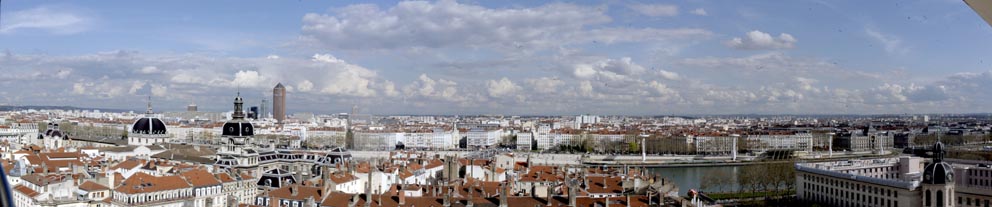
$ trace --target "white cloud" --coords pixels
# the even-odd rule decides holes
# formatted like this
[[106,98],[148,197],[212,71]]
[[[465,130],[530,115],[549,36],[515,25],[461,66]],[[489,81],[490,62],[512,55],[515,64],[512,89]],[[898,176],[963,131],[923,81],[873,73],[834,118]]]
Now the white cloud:
[[396,89],[395,85],[392,81],[388,80],[384,80],[382,84],[382,90],[385,95],[391,97],[399,96],[400,95],[400,91]]
[[324,87],[319,91],[323,93],[333,95],[340,95],[364,97],[368,97],[375,96],[377,93],[372,87],[374,79],[378,76],[375,72],[362,67],[351,65],[347,65],[342,68],[342,70],[334,74],[326,81]]
[[632,80],[634,76],[639,75],[646,71],[644,67],[634,63],[630,57],[624,57],[619,59],[606,59],[597,61],[590,63],[583,63],[575,65],[573,71],[573,75],[580,79],[595,79],[598,81],[621,82]]
[[756,30],[748,32],[744,37],[736,37],[724,43],[729,47],[734,49],[757,50],[780,49],[792,49],[797,41],[792,35],[786,33],[780,33],[778,37],[774,37],[769,34]]
[[164,85],[158,84],[151,84],[151,92],[153,96],[160,97],[166,97],[168,94],[168,87]]
[[866,27],[865,30],[866,34],[873,39],[883,45],[886,52],[893,54],[904,54],[908,52],[908,48],[904,47],[902,43],[902,39],[894,35],[889,34],[885,34],[875,29],[870,27]]
[[313,83],[308,80],[304,80],[298,84],[296,88],[297,89],[301,92],[309,92],[312,88],[313,90]]
[[74,83],[72,92],[75,94],[79,95],[87,93],[86,92],[86,88],[83,83]]
[[133,95],[137,94],[137,92],[143,88],[147,84],[143,81],[134,81],[128,91],[129,94]]
[[[194,96],[200,106],[229,110],[230,99],[239,83],[247,102],[254,103],[277,82],[291,83],[293,104],[304,110],[339,112],[349,110],[350,105],[359,105],[373,113],[463,113],[556,114],[594,113],[615,114],[722,113],[898,113],[931,110],[935,104],[953,106],[959,111],[981,111],[992,97],[985,92],[992,90],[992,72],[956,74],[934,82],[908,82],[903,79],[886,79],[860,71],[842,68],[821,59],[791,57],[782,52],[773,51],[744,57],[714,57],[690,58],[671,62],[678,71],[646,68],[632,58],[612,58],[580,55],[556,57],[554,70],[529,72],[527,77],[510,70],[494,71],[508,74],[496,79],[475,79],[476,75],[441,73],[407,78],[404,71],[366,68],[328,54],[272,59],[265,58],[205,57],[194,55],[148,55],[131,52],[104,53],[74,56],[21,55],[0,59],[5,71],[0,76],[4,83],[13,83],[10,97],[24,96],[22,103],[58,104],[130,109],[143,108],[143,99],[135,95],[150,94],[163,97],[163,106],[182,107]],[[170,71],[161,75],[134,75],[141,67],[169,65]],[[66,81],[36,81],[56,77],[59,70],[73,70]],[[510,77],[525,77],[517,81]]]
[[487,82],[488,90],[488,94],[493,97],[504,97],[510,95],[515,95],[522,87],[518,86],[506,77],[501,78],[503,79],[497,80],[490,80]]
[[444,79],[438,79],[436,80],[430,77],[426,74],[421,74],[416,81],[404,87],[403,92],[408,98],[424,98],[428,99],[455,102],[465,101],[462,97],[458,95],[457,83]]
[[72,69],[61,69],[63,70],[59,70],[55,75],[56,78],[61,79],[65,79],[71,75],[72,71]]
[[702,8],[698,8],[691,11],[689,12],[695,15],[703,16],[707,16],[708,14],[706,10]]
[[[344,63],[344,61],[339,59],[330,54],[314,54],[312,58],[312,60],[316,62],[335,63]],[[279,58],[274,58],[277,59]]]
[[157,73],[161,71],[155,66],[144,66],[146,67],[142,67],[139,71],[140,73],[147,74]]
[[[309,13],[304,16],[300,40],[302,45],[327,49],[378,50],[409,49],[416,51],[444,48],[460,48],[487,49],[508,52],[528,51],[557,48],[562,45],[585,44],[595,41],[602,42],[655,42],[675,38],[706,38],[710,32],[702,29],[683,28],[675,29],[647,28],[607,28],[602,26],[613,21],[604,8],[563,3],[553,3],[535,7],[499,9],[490,8],[448,0],[435,2],[419,1],[402,1],[391,7],[383,9],[371,4],[355,5],[334,9],[332,14]],[[662,12],[667,8],[663,5],[655,5]]]
[[677,80],[679,79],[679,75],[677,73],[665,70],[658,70],[658,74],[662,77],[666,79],[673,80]]
[[72,8],[61,6],[40,6],[34,8],[23,10],[13,12],[9,14],[5,13],[3,20],[3,24],[0,28],[0,34],[5,33],[12,33],[21,30],[37,30],[46,31],[53,34],[74,34],[88,30],[93,19]]
[[235,73],[234,78],[230,83],[231,86],[238,87],[252,88],[255,87],[265,87],[270,85],[268,79],[262,76],[258,71],[251,70],[249,71],[239,71]]
[[530,79],[525,80],[526,83],[530,85],[530,86],[535,92],[542,93],[553,93],[560,92],[559,89],[561,86],[565,85],[564,81],[563,81],[556,77],[540,77],[542,78]]
[[679,14],[677,5],[663,4],[629,4],[627,7],[639,13],[644,15],[653,17],[670,16],[675,16]]

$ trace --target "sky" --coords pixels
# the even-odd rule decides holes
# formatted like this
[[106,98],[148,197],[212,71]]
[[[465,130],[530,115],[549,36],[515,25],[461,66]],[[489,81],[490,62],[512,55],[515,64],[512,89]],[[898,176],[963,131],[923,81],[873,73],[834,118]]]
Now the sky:
[[962,1],[952,0],[886,1],[622,1],[371,1],[48,1],[6,0],[0,7],[0,105],[50,105],[143,110],[149,95],[156,111],[180,111],[193,102],[206,111],[231,111],[234,97],[240,92],[248,106],[260,104],[278,82],[287,86],[289,112],[340,113],[357,106],[362,113],[382,114],[629,115],[750,114],[896,114],[992,112],[992,29]]

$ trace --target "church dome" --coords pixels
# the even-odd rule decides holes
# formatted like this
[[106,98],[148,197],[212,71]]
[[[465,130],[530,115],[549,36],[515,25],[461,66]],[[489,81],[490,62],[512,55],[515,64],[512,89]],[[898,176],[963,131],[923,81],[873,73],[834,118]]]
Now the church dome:
[[136,120],[133,124],[130,133],[136,135],[162,135],[166,134],[166,126],[164,122],[158,118],[153,116],[151,101],[151,96],[148,97],[147,110],[145,116]]
[[166,134],[167,130],[164,122],[158,118],[152,117],[144,117],[136,120],[132,126],[131,131],[132,134],[155,135],[159,135]]
[[[47,130],[45,131],[44,136],[51,137],[62,137],[63,135],[59,128],[59,124],[55,123],[49,123],[48,126]],[[39,139],[43,137],[39,136]]]
[[947,162],[943,162],[944,152],[944,145],[939,141],[932,146],[933,156],[933,162],[926,166],[923,173],[924,174],[923,181],[924,184],[945,184],[954,182],[953,173],[953,169]]

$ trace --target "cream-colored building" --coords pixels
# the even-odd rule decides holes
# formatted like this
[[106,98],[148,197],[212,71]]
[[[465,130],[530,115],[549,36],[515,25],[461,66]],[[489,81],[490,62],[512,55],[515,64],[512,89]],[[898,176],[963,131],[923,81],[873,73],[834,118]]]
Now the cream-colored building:
[[832,206],[960,206],[989,206],[992,198],[992,169],[987,165],[979,165],[949,164],[943,160],[943,145],[939,143],[934,145],[934,158],[929,162],[919,157],[910,157],[888,158],[796,164],[796,187],[797,199]]

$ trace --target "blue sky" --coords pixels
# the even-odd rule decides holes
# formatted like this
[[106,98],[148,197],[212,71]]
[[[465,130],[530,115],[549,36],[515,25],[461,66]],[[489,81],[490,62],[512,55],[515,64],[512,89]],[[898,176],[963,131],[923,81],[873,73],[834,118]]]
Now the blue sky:
[[158,1],[154,2],[110,1],[89,2],[4,0],[0,22],[0,88],[0,103],[26,105],[71,105],[87,107],[141,109],[146,95],[152,95],[158,110],[179,110],[194,101],[204,110],[227,111],[234,93],[240,89],[249,104],[257,104],[278,81],[290,87],[290,111],[343,112],[358,104],[366,112],[381,114],[625,114],[637,115],[758,113],[765,114],[908,113],[953,113],[990,112],[992,81],[992,28],[961,1],[579,1],[557,2],[515,1],[387,1],[365,2],[333,1]]

